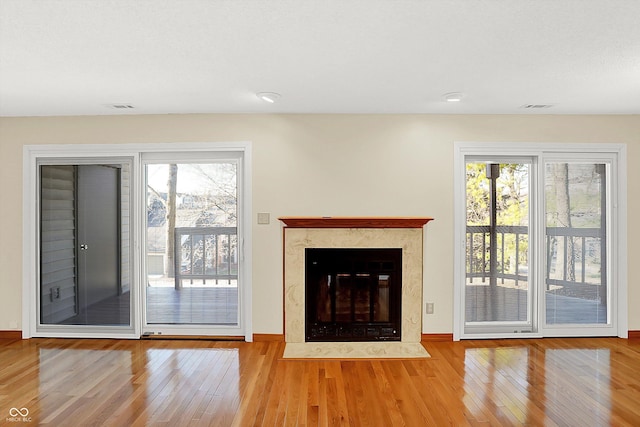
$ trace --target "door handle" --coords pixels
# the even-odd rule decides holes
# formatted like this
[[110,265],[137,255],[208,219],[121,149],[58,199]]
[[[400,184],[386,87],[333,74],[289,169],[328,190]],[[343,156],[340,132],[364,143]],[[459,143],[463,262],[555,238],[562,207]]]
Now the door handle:
[[81,244],[79,248],[81,250],[86,250],[88,249],[88,245],[84,244]]

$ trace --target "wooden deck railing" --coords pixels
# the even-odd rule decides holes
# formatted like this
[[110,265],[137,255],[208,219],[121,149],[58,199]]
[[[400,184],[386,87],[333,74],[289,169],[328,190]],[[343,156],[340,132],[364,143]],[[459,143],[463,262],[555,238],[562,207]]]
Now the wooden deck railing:
[[[527,258],[528,232],[528,227],[524,226],[500,226],[495,228],[498,236],[497,242],[500,242],[500,249],[498,253],[497,271],[493,274],[504,284],[505,280],[514,280],[516,284],[521,281],[527,281],[528,273],[521,268],[521,257]],[[483,283],[491,276],[489,257],[489,245],[491,229],[490,226],[467,226],[467,259],[468,257],[466,276],[468,278],[480,278]],[[508,240],[504,237],[513,235],[515,245],[515,249],[513,253],[515,260],[515,265],[510,268],[506,269],[507,263],[511,261],[508,256],[504,257],[509,253],[505,248]],[[480,248],[479,252],[476,248]],[[524,263],[525,266],[529,264]]]
[[217,280],[237,280],[238,276],[237,252],[238,244],[236,227],[181,227],[175,229],[175,251],[174,255],[175,265],[175,289],[182,287],[182,280],[204,280]]
[[[593,256],[592,252],[597,251],[600,262],[600,280],[597,284],[606,284],[606,252],[602,246],[605,241],[603,231],[599,228],[546,227],[546,286],[557,285],[595,284],[588,280],[586,259],[589,255]],[[490,226],[466,226],[467,246],[467,260],[466,277],[470,279],[479,278],[484,282],[494,274],[504,284],[505,280],[514,280],[516,285],[521,281],[528,281],[528,226],[496,226],[497,241],[499,246],[496,272],[491,272],[489,258]],[[573,262],[575,270],[572,278],[570,263],[571,256],[558,259],[557,245],[567,251],[570,239],[573,239]],[[506,247],[511,244],[511,249]]]

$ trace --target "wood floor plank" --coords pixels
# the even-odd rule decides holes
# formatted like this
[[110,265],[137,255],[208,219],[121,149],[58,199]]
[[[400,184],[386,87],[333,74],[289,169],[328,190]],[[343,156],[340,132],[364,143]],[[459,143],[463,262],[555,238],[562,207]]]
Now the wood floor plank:
[[597,425],[638,426],[640,420],[640,341],[611,338],[539,339],[535,340],[497,340],[425,343],[432,358],[420,360],[282,360],[284,343],[274,342],[245,343],[198,340],[94,340],[56,339],[0,340],[0,425],[9,417],[11,408],[28,409],[32,425],[135,426],[400,426],[506,426],[517,425],[540,426]]

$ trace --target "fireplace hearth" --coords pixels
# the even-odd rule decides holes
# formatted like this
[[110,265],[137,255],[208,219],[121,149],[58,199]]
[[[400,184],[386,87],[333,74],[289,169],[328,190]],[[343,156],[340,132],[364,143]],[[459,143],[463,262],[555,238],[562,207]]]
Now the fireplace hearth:
[[341,341],[401,341],[401,294],[402,272],[402,248],[306,248],[305,252],[306,320],[305,324],[306,342]]
[[[422,317],[423,226],[432,218],[398,217],[280,217],[283,223],[284,287],[284,327],[285,343],[284,358],[398,358],[429,357],[421,343]],[[314,274],[321,289],[308,290],[306,285],[307,273],[312,270],[306,268],[307,254],[310,249],[348,251],[353,249],[373,253],[381,249],[395,251],[402,257],[391,255],[391,260],[375,255],[370,266],[367,260],[350,259],[351,255],[340,252],[335,255],[322,254],[320,260],[325,258],[349,259],[350,267],[323,270],[319,266]],[[333,302],[333,293],[337,298],[337,284],[345,285],[349,295],[342,304]],[[389,300],[399,299],[398,305],[394,302],[387,306],[384,295],[389,290]],[[350,326],[337,325],[333,322],[349,319]],[[311,292],[320,297],[310,302],[306,296]],[[316,319],[308,324],[316,330],[307,334],[308,318]],[[321,290],[323,280],[331,283],[331,287],[326,284]]]

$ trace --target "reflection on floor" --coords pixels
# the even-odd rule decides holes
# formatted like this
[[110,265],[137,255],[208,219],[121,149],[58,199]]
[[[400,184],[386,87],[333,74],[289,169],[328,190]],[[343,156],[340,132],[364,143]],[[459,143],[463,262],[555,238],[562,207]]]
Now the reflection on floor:
[[29,423],[6,421],[7,426],[255,426],[544,426],[640,426],[640,340],[612,338],[527,339],[428,342],[422,343],[432,357],[420,359],[375,359],[290,360],[281,358],[285,342],[242,342],[203,340],[159,340],[50,339],[34,338],[26,340],[0,340],[1,424],[10,417],[9,408],[28,411]]
[[[183,288],[179,290],[169,287],[147,287],[147,324],[197,324],[236,325],[238,321],[238,287],[199,287]],[[130,324],[130,293],[125,293],[120,296],[109,298],[92,305],[77,315],[63,322],[68,325],[92,325],[121,326]]]

